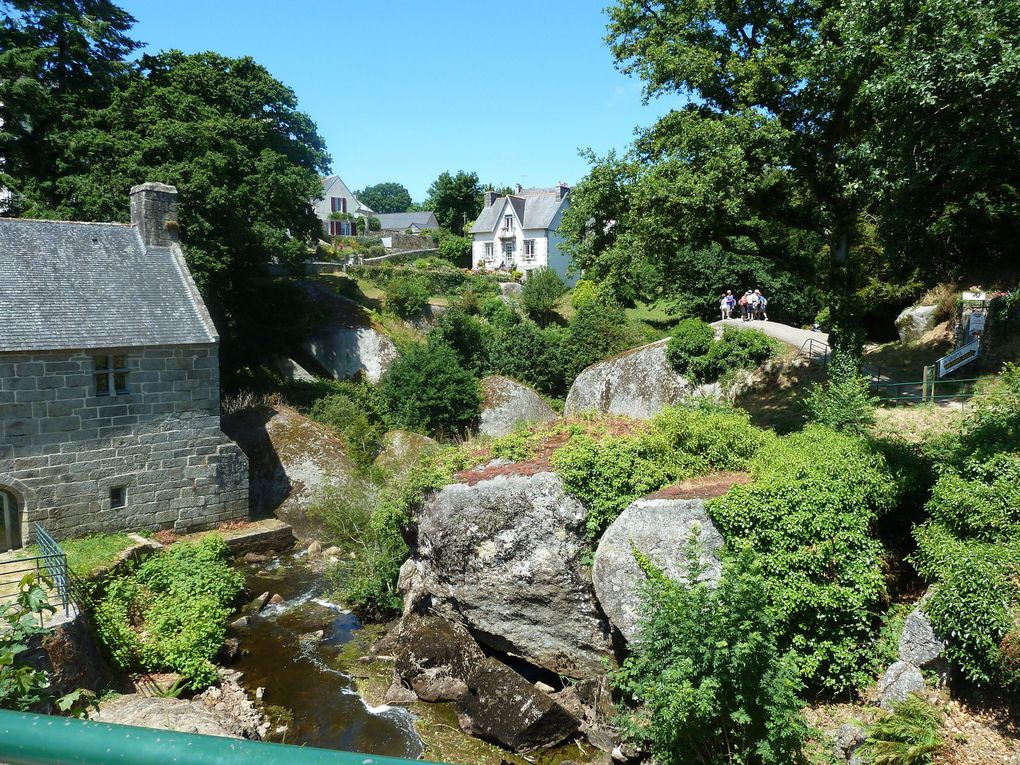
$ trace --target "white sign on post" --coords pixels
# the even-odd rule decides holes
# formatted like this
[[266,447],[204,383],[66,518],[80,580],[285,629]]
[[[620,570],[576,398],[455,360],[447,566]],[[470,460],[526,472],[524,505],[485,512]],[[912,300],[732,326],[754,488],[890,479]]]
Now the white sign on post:
[[937,363],[938,369],[938,377],[941,378],[972,361],[978,357],[980,353],[980,339],[975,339],[951,353],[939,359]]

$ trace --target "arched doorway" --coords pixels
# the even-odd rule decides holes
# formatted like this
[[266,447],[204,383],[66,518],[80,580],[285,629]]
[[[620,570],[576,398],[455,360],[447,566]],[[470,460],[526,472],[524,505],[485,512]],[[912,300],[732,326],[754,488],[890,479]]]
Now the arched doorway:
[[12,493],[0,488],[0,552],[22,547],[22,537],[20,525],[20,512],[16,498]]

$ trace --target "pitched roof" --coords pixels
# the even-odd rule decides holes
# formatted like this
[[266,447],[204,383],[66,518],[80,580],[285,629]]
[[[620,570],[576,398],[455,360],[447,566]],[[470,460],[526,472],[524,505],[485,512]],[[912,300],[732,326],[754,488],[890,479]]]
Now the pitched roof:
[[429,211],[411,212],[380,214],[374,216],[379,219],[382,229],[389,230],[404,230],[416,224],[421,228],[439,228],[434,212]]
[[178,247],[145,247],[137,227],[121,224],[64,222],[0,218],[0,352],[39,350],[106,348],[214,343],[219,339]]
[[560,198],[558,190],[534,189],[525,190],[513,195],[497,198],[493,204],[484,208],[470,230],[471,233],[491,233],[498,226],[505,202],[509,201],[524,229],[549,229],[558,212],[567,202],[569,195]]

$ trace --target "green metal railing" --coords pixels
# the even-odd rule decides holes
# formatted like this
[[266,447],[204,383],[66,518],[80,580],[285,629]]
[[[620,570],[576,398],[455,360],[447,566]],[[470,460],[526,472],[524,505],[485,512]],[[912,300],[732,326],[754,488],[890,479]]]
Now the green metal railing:
[[967,378],[963,379],[931,379],[918,381],[902,382],[872,381],[872,387],[880,402],[897,403],[925,402],[952,399],[969,399],[975,395],[978,378]]
[[68,718],[0,710],[0,762],[9,765],[110,765],[114,763],[133,765],[298,765],[407,765],[416,761],[346,752],[195,734],[188,734]]
[[[0,602],[12,601],[17,597],[23,578],[28,574],[34,574],[49,585],[46,589],[47,602],[55,610],[63,610],[64,617],[68,616],[71,604],[70,579],[66,556],[57,543],[36,523],[34,529],[39,555],[19,555],[0,562]],[[45,615],[41,611],[39,615],[40,625],[44,623]]]

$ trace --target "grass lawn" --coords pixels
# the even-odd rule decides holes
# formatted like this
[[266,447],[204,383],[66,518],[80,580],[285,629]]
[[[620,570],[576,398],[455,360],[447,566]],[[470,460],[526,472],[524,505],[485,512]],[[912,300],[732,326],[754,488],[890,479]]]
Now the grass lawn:
[[[70,571],[80,578],[89,578],[98,570],[112,563],[119,553],[135,544],[134,540],[125,533],[98,534],[60,541],[59,545],[66,554]],[[20,551],[22,557],[33,557],[41,554],[38,545],[31,545]]]
[[[647,304],[639,302],[633,307],[624,309],[627,319],[631,321],[640,321],[648,323],[659,328],[664,328],[675,323],[676,319],[668,314],[660,303]],[[569,292],[560,298],[554,310],[567,322],[573,319],[576,311],[571,303],[571,296]]]

